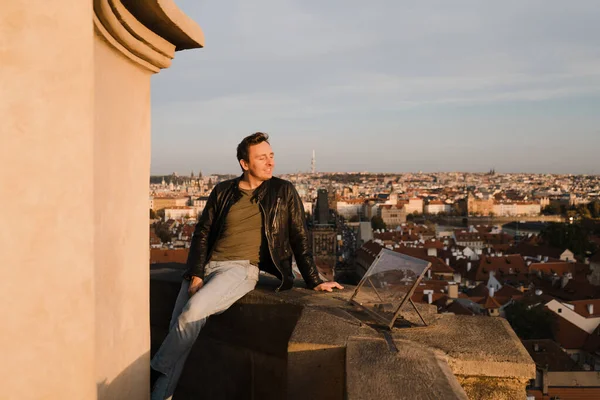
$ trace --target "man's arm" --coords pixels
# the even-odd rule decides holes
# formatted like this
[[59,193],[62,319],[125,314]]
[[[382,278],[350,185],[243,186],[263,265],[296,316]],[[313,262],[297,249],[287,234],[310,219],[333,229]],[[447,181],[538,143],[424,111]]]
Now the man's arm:
[[215,187],[211,193],[195,228],[190,247],[190,249],[187,261],[187,268],[186,277],[192,278],[195,277],[202,279],[204,278],[204,271],[207,255],[207,245],[210,232],[212,226],[216,215],[216,202],[217,196]]
[[289,201],[288,205],[289,213],[289,221],[290,243],[299,269],[309,289],[328,291],[331,292],[333,288],[343,289],[343,287],[335,282],[323,282],[319,277],[314,260],[313,254],[308,241],[308,232],[303,204],[299,195],[291,183],[289,185]]
[[288,208],[289,212],[288,219],[289,239],[297,265],[308,287],[312,289],[322,283],[315,265],[313,255],[308,242],[308,235],[305,214],[303,205],[299,195],[291,183],[288,183]]

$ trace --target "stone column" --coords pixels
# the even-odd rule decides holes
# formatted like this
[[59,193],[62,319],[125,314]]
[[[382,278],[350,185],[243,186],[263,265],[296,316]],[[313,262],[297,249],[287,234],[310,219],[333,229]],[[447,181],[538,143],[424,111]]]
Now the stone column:
[[148,397],[149,349],[149,268],[147,195],[150,166],[150,77],[170,64],[175,51],[203,46],[203,32],[169,0],[96,0],[92,2],[53,1],[52,5],[39,1],[2,3],[0,9],[0,204],[3,214],[0,242],[6,250],[0,270],[1,331],[0,342],[3,399],[63,398],[68,399],[144,399]]

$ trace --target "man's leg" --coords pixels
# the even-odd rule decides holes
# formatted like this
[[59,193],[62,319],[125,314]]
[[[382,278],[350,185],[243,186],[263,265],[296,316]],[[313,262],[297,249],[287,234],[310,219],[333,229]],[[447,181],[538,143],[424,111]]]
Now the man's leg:
[[177,322],[178,318],[183,310],[189,299],[188,291],[190,283],[188,280],[184,279],[182,282],[180,290],[173,309],[171,319],[169,325],[169,329],[172,329]]
[[[159,400],[170,399],[174,391],[188,355],[200,331],[206,322],[207,317],[216,313],[222,312],[228,308],[236,301],[254,288],[258,279],[258,268],[245,261],[224,261],[210,263],[204,286],[186,302],[181,313],[176,319],[171,321],[171,328],[163,343],[151,362],[151,368],[165,375],[157,380],[152,395],[152,400]],[[177,309],[173,314],[175,318]],[[180,295],[184,288],[183,284]]]
[[[190,283],[188,280],[184,279],[182,282],[172,313],[171,319],[169,325],[169,330],[171,330],[178,320],[178,318],[189,299],[188,290]],[[151,388],[154,388],[157,381],[163,374],[151,368]],[[182,369],[184,363],[185,362],[181,362],[181,368],[178,364],[174,369],[176,371],[180,371]],[[184,358],[184,361],[187,357],[187,354]]]

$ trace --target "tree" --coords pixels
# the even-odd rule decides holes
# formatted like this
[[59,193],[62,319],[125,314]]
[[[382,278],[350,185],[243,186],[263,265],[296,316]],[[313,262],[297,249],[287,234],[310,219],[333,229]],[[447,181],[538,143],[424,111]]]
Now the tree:
[[386,229],[386,225],[383,220],[380,216],[373,216],[371,220],[371,225],[373,230],[374,229],[384,230]]
[[162,243],[167,243],[171,242],[172,238],[172,235],[167,226],[163,223],[157,223],[154,225],[154,229],[156,234],[160,239]]
[[350,217],[349,222],[359,222],[360,220],[360,219],[358,215],[354,215]]
[[578,215],[582,218],[591,218],[592,216],[590,210],[586,205],[581,204],[576,208]]
[[152,209],[150,209],[150,211],[149,215],[150,219],[156,219],[157,217],[156,212]]
[[456,202],[452,204],[451,216],[452,215],[461,216],[466,215],[465,208],[462,204],[465,204],[461,202]]
[[560,215],[561,213],[561,209],[560,204],[556,202],[552,202],[543,208],[542,213],[542,214],[547,215]]
[[535,307],[529,308],[522,302],[515,302],[505,308],[506,318],[517,335],[521,340],[540,339],[553,339],[556,321],[555,314],[551,311],[540,305]]
[[591,218],[598,219],[596,218],[600,218],[600,201],[596,200],[594,200],[588,204],[588,208],[590,212],[591,216]]
[[552,247],[563,249],[568,249],[574,252],[574,254],[585,257],[586,251],[594,249],[589,240],[589,231],[579,223],[568,224],[562,223],[550,223],[540,234],[545,243]]
[[161,209],[156,212],[156,215],[163,220],[165,219],[165,210],[163,209]]

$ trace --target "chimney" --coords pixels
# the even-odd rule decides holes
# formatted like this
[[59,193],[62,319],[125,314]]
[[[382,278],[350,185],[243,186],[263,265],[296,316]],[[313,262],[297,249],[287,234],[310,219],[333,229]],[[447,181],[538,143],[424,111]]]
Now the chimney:
[[592,304],[587,304],[587,310],[590,315],[593,315],[594,311],[594,305]]
[[430,280],[431,278],[431,270],[430,268],[427,272],[427,276]]
[[489,287],[489,295],[490,297],[494,297],[495,292],[495,288],[493,287]]
[[428,248],[427,250],[427,254],[428,256],[437,257],[437,249],[435,248]]
[[472,266],[471,262],[469,261],[467,264],[467,272],[469,272],[471,270]]
[[458,283],[461,283],[462,279],[461,274],[457,273],[454,273],[453,276],[453,280]]
[[563,288],[567,285],[571,278],[570,274],[566,273],[568,274],[564,274],[561,280],[561,288]]
[[458,298],[458,285],[454,284],[450,284],[452,285],[448,285],[448,297],[452,299],[454,299]]
[[433,300],[433,290],[425,290],[424,289],[423,294],[427,296],[427,300],[428,304],[432,304]]
[[449,262],[449,258],[446,258],[445,261],[447,265],[451,264]]

